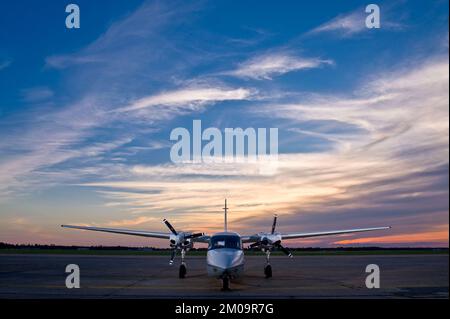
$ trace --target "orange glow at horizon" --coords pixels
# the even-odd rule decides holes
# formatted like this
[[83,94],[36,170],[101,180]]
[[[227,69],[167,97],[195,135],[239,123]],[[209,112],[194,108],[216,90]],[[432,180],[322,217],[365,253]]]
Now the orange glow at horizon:
[[449,244],[449,234],[448,230],[444,231],[443,231],[421,232],[423,233],[409,234],[393,235],[387,236],[371,237],[341,240],[333,243],[335,244],[347,245],[350,244],[394,244],[417,243],[436,243]]

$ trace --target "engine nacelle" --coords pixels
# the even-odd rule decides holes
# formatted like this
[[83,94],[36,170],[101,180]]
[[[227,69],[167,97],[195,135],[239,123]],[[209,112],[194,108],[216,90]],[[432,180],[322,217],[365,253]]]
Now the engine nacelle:
[[251,237],[253,238],[257,237],[257,239],[254,243],[250,244],[248,248],[254,248],[256,247],[269,254],[274,249],[280,250],[288,256],[292,258],[292,255],[288,248],[282,246],[281,244],[282,238],[281,234],[275,231],[276,227],[277,215],[274,215],[274,218],[271,231],[271,233],[261,232]]
[[172,234],[171,233],[169,240],[170,247],[174,247],[179,246],[182,241],[181,234],[176,235]]
[[191,237],[191,233],[187,233],[181,232],[176,235],[175,234],[171,234],[169,239],[169,243],[171,248],[177,247],[188,250],[192,248],[193,248],[193,243]]
[[189,250],[194,247],[193,243],[194,244],[191,239],[185,239],[182,244],[182,248],[184,248],[185,250]]
[[262,233],[260,235],[261,240],[260,241],[262,247],[266,248],[270,248],[273,244],[277,244],[281,243],[281,239],[282,239],[280,234]]

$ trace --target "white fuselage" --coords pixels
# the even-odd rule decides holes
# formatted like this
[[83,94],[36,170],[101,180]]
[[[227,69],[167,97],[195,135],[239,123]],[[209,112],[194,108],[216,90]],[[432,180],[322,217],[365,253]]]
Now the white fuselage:
[[239,277],[244,269],[244,253],[242,247],[241,236],[233,232],[223,232],[212,235],[207,254],[207,269],[208,275],[218,278],[222,278],[226,277],[231,279]]

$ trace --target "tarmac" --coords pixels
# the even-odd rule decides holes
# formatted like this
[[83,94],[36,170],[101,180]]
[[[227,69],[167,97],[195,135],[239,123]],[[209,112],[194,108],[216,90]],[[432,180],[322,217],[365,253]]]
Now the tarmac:
[[[50,255],[30,254],[16,255],[0,254],[0,299],[43,298],[175,298],[417,298],[449,298],[449,255],[387,255],[341,256],[295,256],[291,259],[277,255],[271,258],[273,277],[268,279],[264,278],[263,269],[265,261],[265,256],[247,256],[244,276],[230,283],[231,291],[221,291],[221,280],[207,277],[205,256],[187,256],[188,275],[183,279],[178,279],[178,264],[169,267],[168,256],[106,256],[84,255]],[[68,289],[65,284],[68,275],[65,271],[67,264],[77,264],[80,269],[80,288]],[[367,288],[365,282],[368,275],[365,271],[368,264],[377,264],[380,270],[380,288]]]

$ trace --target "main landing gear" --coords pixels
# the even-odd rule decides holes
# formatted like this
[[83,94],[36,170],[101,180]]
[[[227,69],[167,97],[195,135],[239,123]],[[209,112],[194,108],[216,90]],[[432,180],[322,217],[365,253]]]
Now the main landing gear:
[[185,264],[181,264],[179,268],[179,278],[185,278],[187,271],[186,265]]
[[270,264],[270,250],[266,250],[266,264],[264,268],[264,269],[265,278],[271,278],[272,276],[272,268]]
[[181,252],[181,263],[179,269],[179,278],[185,278],[187,272],[187,268],[184,260],[185,258],[185,249],[182,249]]

